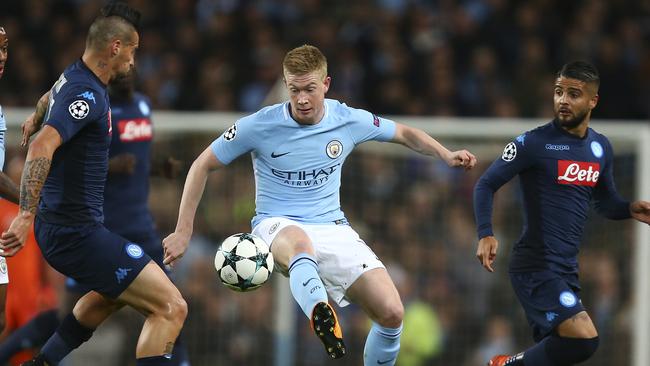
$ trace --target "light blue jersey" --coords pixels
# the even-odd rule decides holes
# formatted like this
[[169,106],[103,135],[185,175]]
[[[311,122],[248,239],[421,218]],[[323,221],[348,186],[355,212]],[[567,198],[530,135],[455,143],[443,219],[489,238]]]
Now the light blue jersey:
[[238,121],[211,144],[211,149],[219,161],[226,165],[244,153],[251,152],[256,184],[256,215],[252,221],[253,228],[262,220],[269,217],[284,217],[303,223],[332,223],[345,218],[340,206],[339,190],[341,182],[341,169],[346,158],[356,145],[370,140],[389,141],[393,139],[396,129],[394,121],[378,117],[365,110],[352,108],[335,100],[325,99],[325,111],[323,119],[316,125],[299,125],[290,115],[288,102],[267,107]]

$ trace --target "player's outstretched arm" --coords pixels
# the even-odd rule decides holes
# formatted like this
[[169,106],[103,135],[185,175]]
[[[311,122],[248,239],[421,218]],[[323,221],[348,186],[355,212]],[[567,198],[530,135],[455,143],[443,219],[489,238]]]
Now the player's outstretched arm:
[[50,94],[50,90],[41,97],[37,103],[35,112],[34,112],[28,116],[21,126],[22,130],[22,137],[21,146],[27,146],[29,140],[32,135],[39,131],[42,125],[49,102]]
[[0,172],[0,196],[16,204],[19,204],[19,190],[15,183],[4,173]]
[[639,221],[650,225],[650,202],[644,201],[638,200],[640,201],[635,201],[630,204],[630,213],[633,218]]
[[419,129],[396,123],[396,130],[393,142],[399,143],[417,152],[425,155],[438,156],[443,160],[451,167],[462,167],[468,170],[474,167],[477,161],[475,156],[466,150],[450,151],[436,140],[423,131]]
[[163,240],[164,258],[164,264],[168,264],[173,265],[173,262],[182,256],[187,248],[193,231],[193,223],[197,208],[204,191],[208,175],[211,172],[224,166],[218,160],[209,146],[199,156],[193,163],[189,171],[186,179],[179,210],[179,214],[175,231]]
[[41,190],[49,173],[53,154],[58,147],[62,144],[62,139],[58,131],[54,127],[46,126],[31,144],[28,151],[21,179],[20,188],[20,200],[19,204],[20,208],[18,215],[12,222],[8,230],[4,232],[0,238],[0,248],[3,256],[14,256],[23,246],[34,219],[36,212]]

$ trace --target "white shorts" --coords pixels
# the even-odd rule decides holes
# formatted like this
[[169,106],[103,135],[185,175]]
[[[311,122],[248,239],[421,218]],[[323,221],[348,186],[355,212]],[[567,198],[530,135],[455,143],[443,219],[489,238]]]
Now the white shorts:
[[5,257],[0,256],[0,285],[9,283],[8,269]]
[[[305,224],[284,218],[266,218],[253,228],[252,233],[271,245],[277,233],[287,226],[295,225],[304,230],[311,240],[314,248],[317,262],[319,266],[319,273],[329,295],[339,306],[346,306],[350,303],[346,297],[346,291],[362,274],[372,269],[385,267],[375,254],[349,225],[323,224]],[[276,266],[283,275],[288,276],[285,271]]]

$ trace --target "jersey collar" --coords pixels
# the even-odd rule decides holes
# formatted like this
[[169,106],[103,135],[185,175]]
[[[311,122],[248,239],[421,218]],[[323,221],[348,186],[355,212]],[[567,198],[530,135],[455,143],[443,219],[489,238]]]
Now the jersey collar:
[[107,84],[104,84],[98,77],[85,63],[82,59],[83,58],[79,58],[78,63],[80,67],[81,68],[87,71],[99,84],[105,88],[107,87]]

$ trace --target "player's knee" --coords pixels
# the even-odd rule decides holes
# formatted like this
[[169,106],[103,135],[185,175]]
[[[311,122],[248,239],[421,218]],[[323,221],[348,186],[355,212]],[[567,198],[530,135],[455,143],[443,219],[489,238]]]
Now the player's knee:
[[302,229],[296,226],[287,226],[281,230],[274,241],[273,245],[275,246],[277,241],[278,246],[285,247],[288,252],[290,257],[300,253],[306,253],[313,254],[314,252],[310,238]]
[[166,320],[174,323],[180,326],[183,324],[187,316],[188,310],[187,303],[177,290],[176,293],[168,297],[165,306],[161,307],[157,310],[158,315],[162,315]]
[[381,326],[391,328],[398,328],[402,323],[404,315],[404,307],[400,301],[394,303],[388,304],[383,310],[379,317],[378,322]]
[[176,314],[176,320],[182,325],[184,322],[187,316],[188,312],[188,306],[185,300],[182,296],[179,295],[177,299],[175,299],[175,304],[174,306]]

